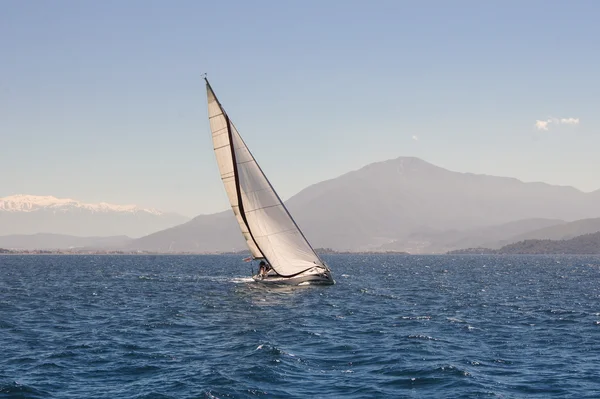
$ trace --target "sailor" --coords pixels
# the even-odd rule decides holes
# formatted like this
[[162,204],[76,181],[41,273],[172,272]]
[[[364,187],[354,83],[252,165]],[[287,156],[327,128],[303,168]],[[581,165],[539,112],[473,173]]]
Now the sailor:
[[259,266],[259,274],[262,276],[266,276],[268,271],[268,268],[265,262],[266,261],[260,261]]

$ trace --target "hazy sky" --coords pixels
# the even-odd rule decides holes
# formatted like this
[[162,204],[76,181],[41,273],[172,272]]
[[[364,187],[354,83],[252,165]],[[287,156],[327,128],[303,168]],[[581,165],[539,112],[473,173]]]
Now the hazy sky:
[[0,197],[19,193],[69,197],[88,202],[134,203],[192,216],[229,208],[212,152],[202,73],[207,72],[213,88],[276,189],[285,200],[309,185],[372,163],[400,156],[416,156],[450,170],[516,177],[525,181],[542,181],[592,191],[600,187],[600,1],[332,1],[36,1],[0,0]]

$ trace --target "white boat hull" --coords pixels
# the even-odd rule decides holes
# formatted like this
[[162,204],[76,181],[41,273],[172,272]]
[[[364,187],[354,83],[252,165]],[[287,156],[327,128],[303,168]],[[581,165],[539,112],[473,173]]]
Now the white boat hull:
[[283,277],[271,272],[266,275],[257,274],[252,276],[253,280],[261,284],[286,285],[329,285],[336,284],[329,270],[318,269],[314,268],[292,277]]

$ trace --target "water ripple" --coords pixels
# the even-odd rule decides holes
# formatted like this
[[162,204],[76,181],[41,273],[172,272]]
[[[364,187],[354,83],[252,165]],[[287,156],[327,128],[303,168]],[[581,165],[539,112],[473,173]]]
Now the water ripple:
[[238,256],[0,256],[0,398],[268,398],[341,397],[348,398],[433,397],[532,398],[598,398],[600,393],[596,354],[600,352],[600,314],[597,305],[600,294],[600,257],[331,255],[326,259],[336,273],[338,284],[331,287],[263,287],[252,282]]

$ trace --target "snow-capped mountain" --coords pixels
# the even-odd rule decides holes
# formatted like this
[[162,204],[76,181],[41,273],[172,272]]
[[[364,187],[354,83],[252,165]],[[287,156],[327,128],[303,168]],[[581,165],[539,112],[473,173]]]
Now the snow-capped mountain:
[[76,200],[64,198],[57,198],[53,196],[47,196],[25,195],[20,194],[1,198],[0,199],[0,211],[19,212],[30,212],[42,209],[48,209],[65,212],[74,209],[83,209],[95,212],[127,212],[132,213],[141,212],[145,212],[156,215],[162,215],[163,213],[155,209],[144,209],[134,205],[116,205],[103,202],[95,204],[84,203]]
[[0,235],[45,233],[64,234],[79,236],[102,236],[125,235],[132,237],[139,237],[145,235],[186,222],[189,218],[173,213],[165,213],[155,209],[142,208],[135,205],[119,205],[102,202],[95,204],[87,203],[72,199],[49,196],[25,195],[21,194],[0,198]]

